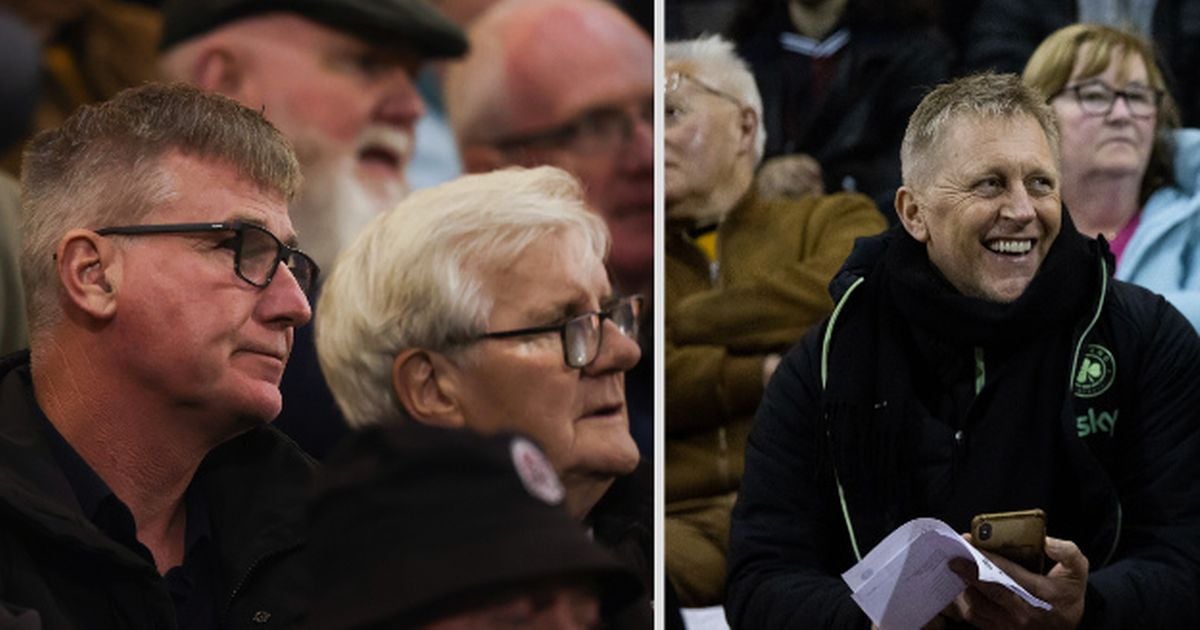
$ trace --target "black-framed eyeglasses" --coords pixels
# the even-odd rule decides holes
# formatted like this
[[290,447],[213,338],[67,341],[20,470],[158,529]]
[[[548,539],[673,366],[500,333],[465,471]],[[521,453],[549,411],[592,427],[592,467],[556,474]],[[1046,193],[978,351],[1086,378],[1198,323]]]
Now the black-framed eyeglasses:
[[1096,116],[1106,116],[1111,112],[1118,97],[1123,98],[1131,115],[1138,118],[1148,118],[1154,115],[1160,106],[1164,95],[1162,90],[1135,86],[1125,90],[1117,90],[1097,80],[1085,83],[1066,86],[1058,93],[1073,92],[1077,102],[1084,113]]
[[635,133],[636,127],[640,123],[653,130],[653,98],[626,106],[609,106],[590,109],[564,124],[549,130],[507,137],[496,140],[493,144],[502,151],[509,152],[518,150],[563,149],[585,155],[610,153],[622,147]]
[[315,283],[320,269],[313,259],[299,250],[284,243],[264,227],[240,220],[220,223],[192,223],[118,226],[96,229],[96,233],[103,236],[112,235],[134,236],[145,235],[204,233],[229,231],[232,236],[218,244],[234,251],[234,271],[238,277],[256,287],[264,288],[270,284],[282,261],[286,265],[304,293],[308,296]]
[[631,295],[620,298],[608,309],[581,314],[558,324],[484,333],[475,339],[508,338],[558,332],[562,343],[564,361],[568,367],[579,369],[590,365],[597,358],[603,339],[604,320],[611,320],[622,334],[636,341],[644,298],[640,295]]

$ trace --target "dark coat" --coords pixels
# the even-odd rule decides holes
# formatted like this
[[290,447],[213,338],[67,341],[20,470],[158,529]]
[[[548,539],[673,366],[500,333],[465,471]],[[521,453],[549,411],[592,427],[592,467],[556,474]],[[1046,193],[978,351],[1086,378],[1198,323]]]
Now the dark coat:
[[[824,96],[806,94],[802,79],[814,71],[805,57],[785,51],[778,42],[788,19],[785,13],[760,25],[759,29],[738,43],[738,51],[752,67],[762,99],[766,139],[765,157],[801,153],[813,156],[822,166],[826,193],[847,190],[861,192],[872,198],[890,222],[894,222],[894,195],[901,182],[899,151],[909,117],[928,90],[949,78],[955,54],[949,43],[935,29],[903,30],[877,25],[849,26],[850,40],[834,59],[830,74]],[[800,102],[789,95],[799,92]]]
[[[43,629],[168,629],[177,626],[171,596],[152,562],[103,534],[83,514],[43,435],[30,381],[28,352],[0,360],[0,623],[7,613],[21,620],[21,611],[38,611]],[[314,463],[289,440],[265,424],[221,445],[206,456],[191,485],[204,493],[219,554],[217,568],[220,617],[224,628],[287,627],[303,610],[299,549],[303,546],[303,504]]]
[[[900,492],[882,491],[874,501],[864,502],[861,490],[871,485],[849,483],[844,472],[871,466],[872,457],[853,458],[842,441],[850,434],[831,420],[830,388],[848,379],[838,358],[873,335],[863,323],[877,320],[863,304],[871,294],[871,260],[865,266],[865,283],[841,296],[831,337],[825,338],[828,322],[813,332],[785,358],[768,388],[747,447],[746,471],[731,527],[731,569],[726,610],[733,627],[867,627],[867,617],[857,608],[839,575],[855,563],[851,533],[863,555],[903,519],[915,516],[942,516],[997,502],[1002,494],[1015,492],[1009,477],[1044,479],[1064,508],[1051,517],[1051,535],[1075,541],[1091,562],[1083,627],[1195,627],[1200,620],[1195,594],[1200,590],[1200,450],[1200,340],[1186,320],[1160,296],[1110,278],[1102,256],[1076,277],[1101,277],[1086,309],[1060,336],[1072,340],[1071,348],[1107,347],[1115,357],[1115,380],[1094,398],[1085,398],[1072,382],[1086,356],[1065,356],[1055,363],[1065,389],[1059,414],[1028,447],[1055,448],[1047,469],[1017,471],[1010,462],[987,462],[996,472],[990,479],[942,501],[927,514],[904,513]],[[911,435],[881,448],[884,458],[901,449],[925,479],[952,479],[966,458],[995,459],[995,452],[961,450],[961,437],[932,417],[911,418]],[[1018,397],[986,399],[986,388],[976,401],[1005,410],[988,417],[1019,423],[1032,414],[1019,411],[1030,403]],[[1008,378],[1022,386],[1046,367],[1008,365]],[[864,250],[879,246],[880,238],[861,243],[846,265],[857,265]],[[905,369],[880,358],[880,373]],[[935,376],[918,374],[905,377],[926,384]],[[889,469],[884,481],[907,476]],[[1006,431],[1004,427],[987,425],[980,432]],[[834,283],[843,292],[848,285],[843,275]],[[976,413],[981,405],[973,404],[962,413]],[[828,365],[828,381],[822,382],[822,367]],[[1092,421],[1109,413],[1109,423]],[[958,350],[970,357],[972,347]]]
[[648,595],[626,609],[618,612],[609,625],[615,629],[648,629],[653,627],[653,611],[648,598],[654,592],[654,470],[649,461],[643,459],[633,473],[616,479],[613,484],[588,515],[587,524],[591,527],[595,541],[610,551],[624,564],[639,576]]

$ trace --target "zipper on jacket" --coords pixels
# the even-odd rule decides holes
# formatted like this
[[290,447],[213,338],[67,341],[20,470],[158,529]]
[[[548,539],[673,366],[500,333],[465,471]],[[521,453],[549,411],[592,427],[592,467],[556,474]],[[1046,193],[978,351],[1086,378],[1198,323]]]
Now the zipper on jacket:
[[230,618],[234,602],[242,589],[258,567],[266,560],[272,557],[300,548],[302,545],[297,543],[265,553],[259,556],[249,565],[239,581],[231,591],[227,600],[222,622],[221,627],[226,628],[230,627]]
[[[1107,295],[1109,275],[1107,261],[1101,258],[1100,263],[1100,276],[1101,286],[1100,295],[1093,316],[1078,338],[1076,344],[1070,372],[1068,376],[1068,397],[1073,397],[1074,380],[1079,368],[1079,358],[1085,341],[1095,327],[1100,318]],[[1121,537],[1121,528],[1123,524],[1123,508],[1118,494],[1116,502],[1116,525],[1112,544],[1101,566],[1107,566],[1115,554]]]
[[982,347],[974,347],[975,373],[975,378],[974,382],[975,390],[975,395],[978,397],[985,385],[986,381],[986,374],[984,358],[984,352]]

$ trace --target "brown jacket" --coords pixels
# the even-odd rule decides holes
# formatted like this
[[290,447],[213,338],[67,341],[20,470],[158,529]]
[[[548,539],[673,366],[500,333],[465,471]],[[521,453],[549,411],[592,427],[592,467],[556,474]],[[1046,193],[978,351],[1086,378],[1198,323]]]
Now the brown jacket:
[[666,237],[666,498],[668,502],[727,493],[737,489],[743,472],[743,451],[753,415],[763,392],[763,361],[768,354],[785,352],[808,328],[824,319],[834,307],[826,287],[850,251],[855,238],[881,232],[887,224],[871,199],[859,194],[843,193],[799,199],[760,199],[750,192],[718,227],[718,264],[712,276],[707,258],[690,239],[683,225],[669,222]]

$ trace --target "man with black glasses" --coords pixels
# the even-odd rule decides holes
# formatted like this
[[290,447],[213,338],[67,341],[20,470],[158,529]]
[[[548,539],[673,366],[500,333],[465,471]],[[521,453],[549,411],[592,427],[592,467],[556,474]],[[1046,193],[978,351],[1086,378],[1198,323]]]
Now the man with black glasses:
[[[560,169],[541,167],[467,176],[435,188],[421,190],[375,220],[346,251],[325,283],[317,308],[317,347],[323,372],[349,424],[358,427],[381,423],[414,422],[483,432],[520,431],[537,441],[563,482],[567,512],[589,526],[595,538],[636,568],[649,588],[653,574],[652,477],[629,434],[624,375],[641,356],[636,340],[642,297],[615,292],[604,266],[610,238],[602,220],[586,207],[579,182]],[[624,621],[649,628],[650,611],[645,602]]]
[[291,349],[293,330],[312,316],[306,297],[318,274],[316,263],[297,249],[286,206],[299,185],[298,162],[285,141],[260,115],[225,98],[183,87],[150,85],[123,92],[108,103],[83,108],[60,128],[40,134],[28,147],[23,164],[22,277],[28,299],[31,350],[0,361],[0,623],[89,628],[240,627],[267,621],[286,624],[297,616],[295,554],[303,542],[296,524],[313,462],[267,424],[280,410],[279,380]]

